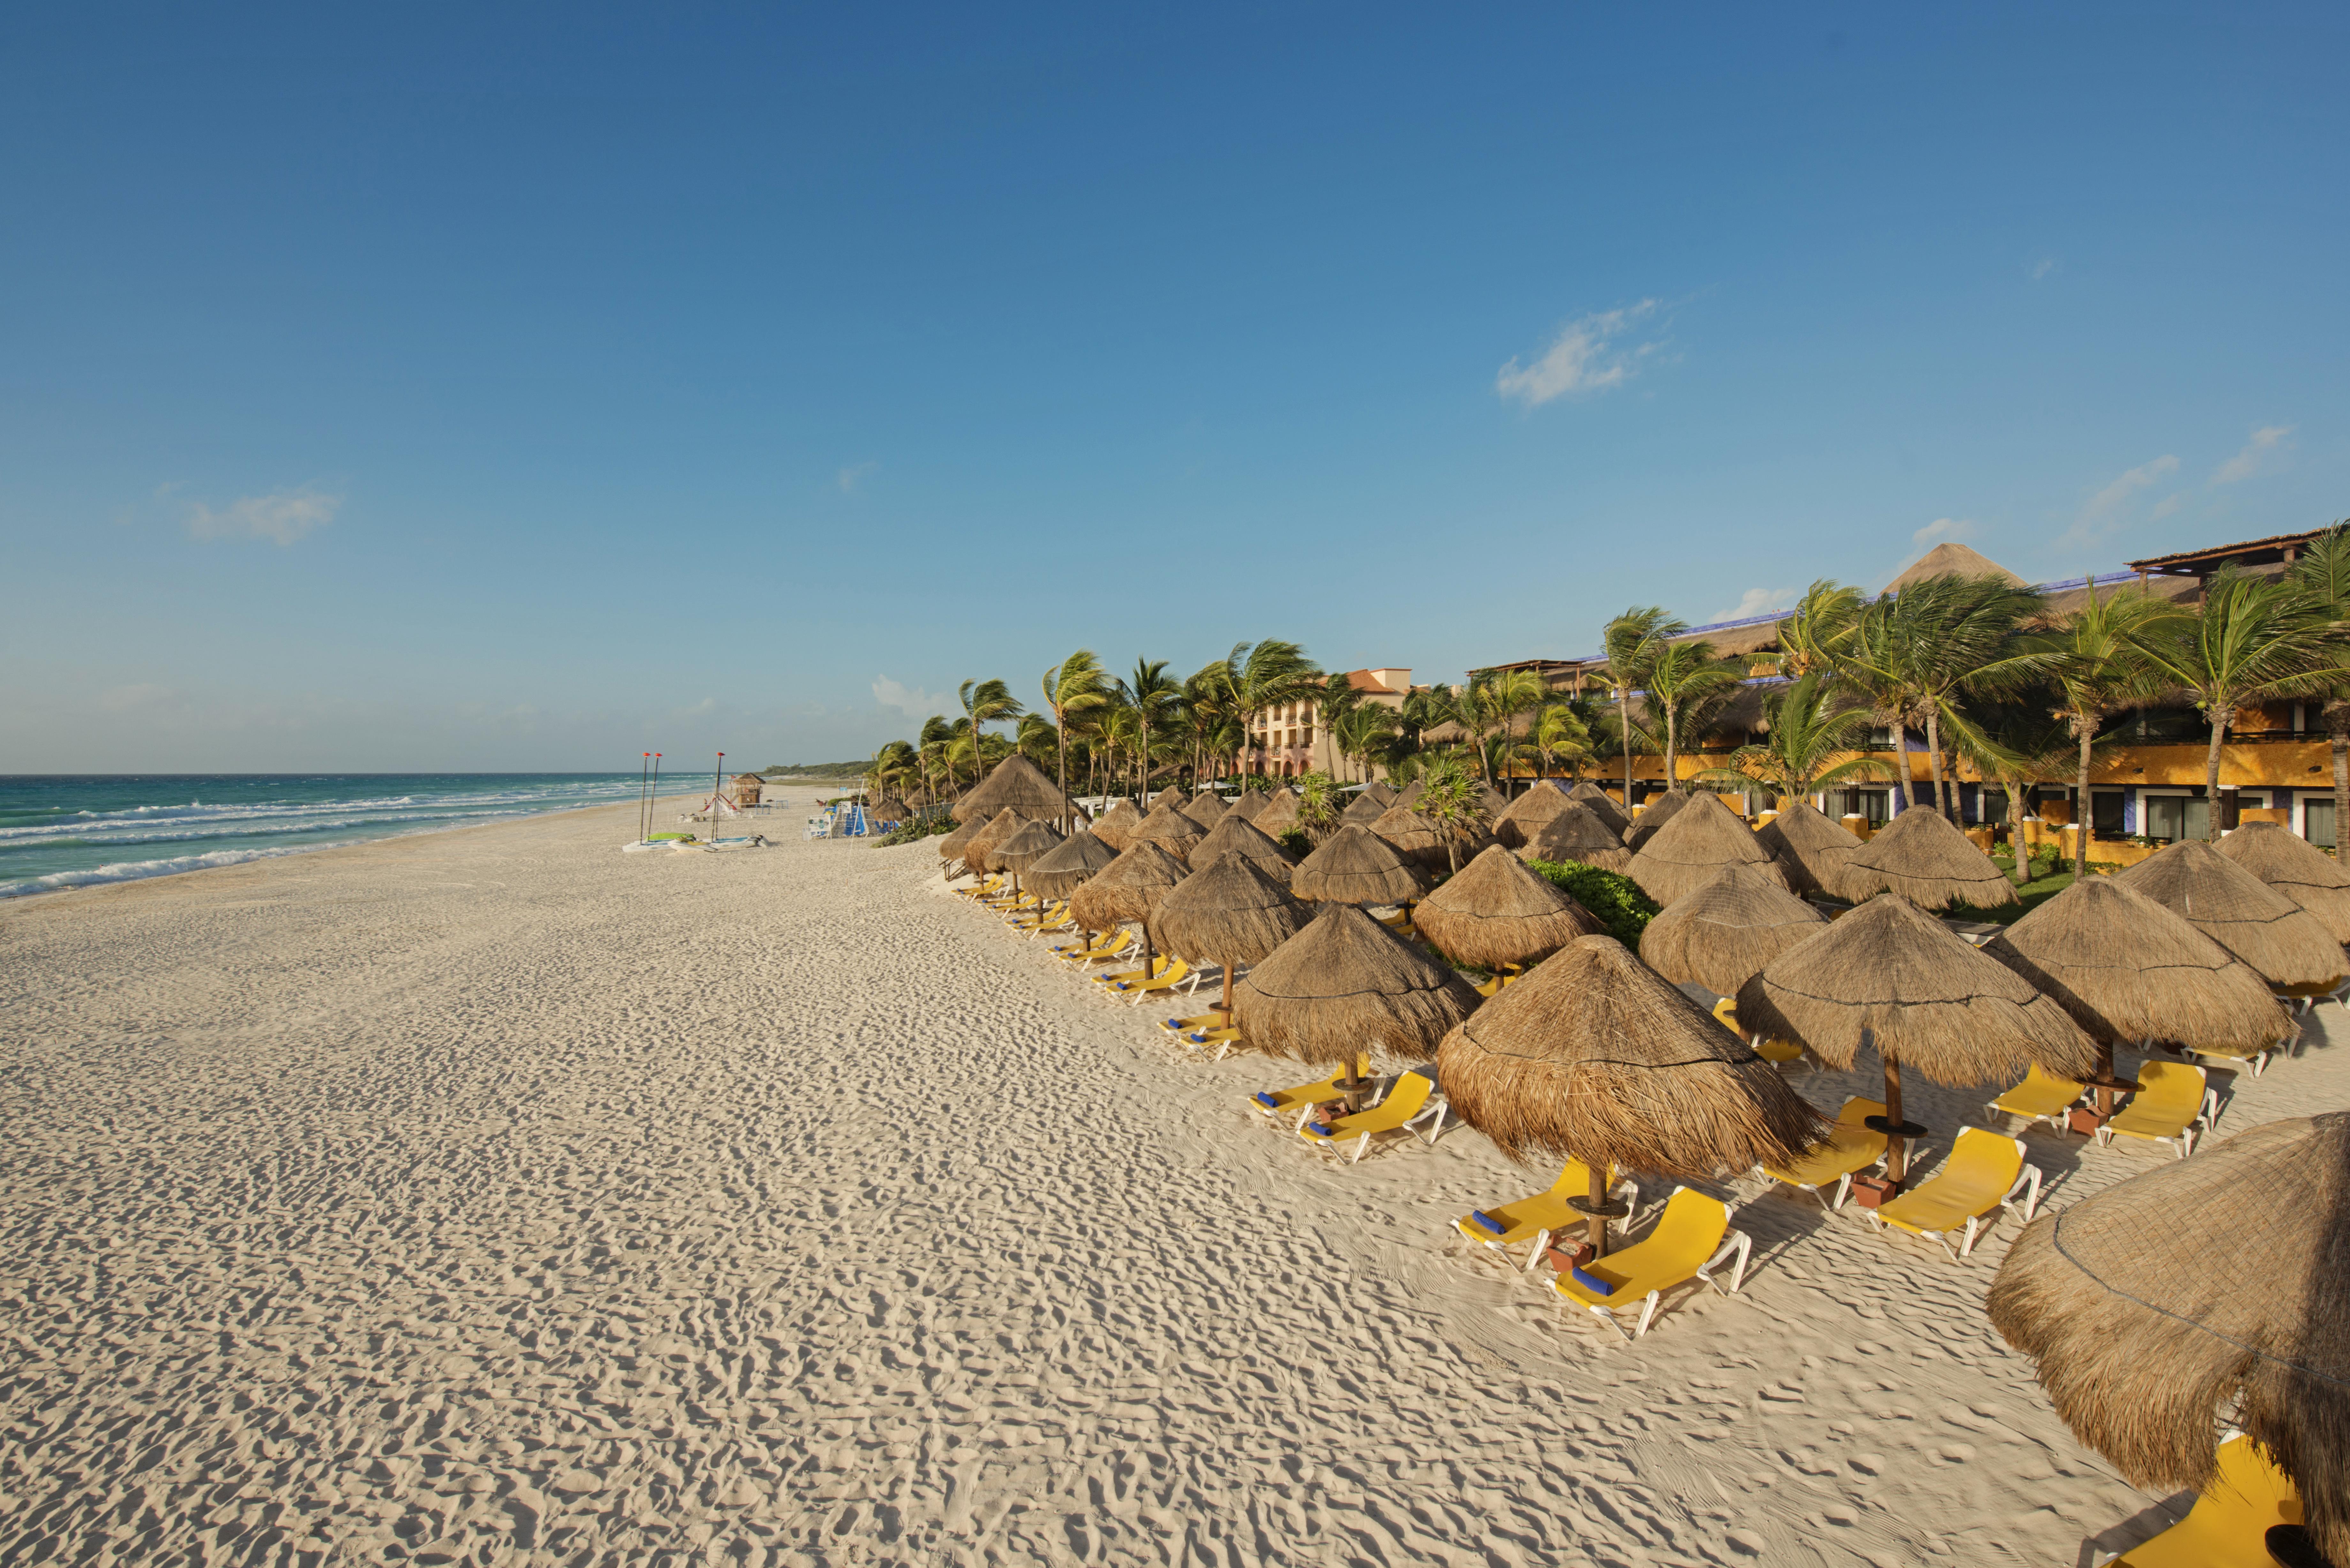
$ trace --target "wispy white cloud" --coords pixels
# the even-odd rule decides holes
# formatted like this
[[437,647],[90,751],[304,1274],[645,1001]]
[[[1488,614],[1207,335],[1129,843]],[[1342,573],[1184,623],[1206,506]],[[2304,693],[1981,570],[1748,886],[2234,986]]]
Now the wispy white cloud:
[[885,675],[877,675],[872,684],[872,693],[878,705],[896,710],[913,719],[920,719],[949,711],[953,700],[946,694],[931,694],[905,685]]
[[693,717],[703,716],[714,712],[717,705],[713,696],[706,696],[697,702],[672,711],[678,717]]
[[1746,589],[1736,607],[1715,613],[1710,619],[1716,623],[1742,619],[1791,607],[1798,596],[1798,590],[1793,587],[1758,587]]
[[2274,461],[2291,450],[2290,439],[2297,426],[2271,426],[2254,430],[2244,446],[2215,472],[2210,482],[2215,485],[2235,483],[2252,477],[2272,466]]
[[344,498],[305,488],[240,498],[217,511],[201,503],[192,504],[186,519],[191,536],[200,540],[270,540],[284,547],[291,545],[309,533],[332,522]]
[[2076,548],[2098,543],[2113,535],[2126,524],[2129,508],[2140,494],[2179,469],[2179,460],[2174,454],[2166,454],[2123,472],[2094,493],[2081,507],[2073,524],[2061,542],[2064,546]]
[[1526,365],[1514,357],[1496,374],[1496,391],[1533,408],[1570,393],[1589,393],[1619,385],[1636,374],[1640,361],[1662,346],[1655,342],[1617,346],[1634,327],[1656,315],[1662,302],[1652,298],[1618,309],[1585,316],[1567,324],[1540,358]]
[[838,469],[835,481],[843,493],[854,493],[865,480],[879,471],[881,465],[879,462],[868,461]]
[[1946,541],[1968,541],[1975,538],[1978,529],[1973,520],[1942,517],[1934,520],[1914,531],[1912,535],[1913,550],[1921,555],[1934,545]]
[[99,706],[109,711],[121,712],[157,706],[170,701],[179,694],[174,689],[156,683],[145,682],[115,687],[102,691],[98,697]]
[[2027,264],[2025,270],[2028,276],[2032,281],[2038,282],[2061,270],[2061,259],[2053,255],[2045,255],[2037,258]]

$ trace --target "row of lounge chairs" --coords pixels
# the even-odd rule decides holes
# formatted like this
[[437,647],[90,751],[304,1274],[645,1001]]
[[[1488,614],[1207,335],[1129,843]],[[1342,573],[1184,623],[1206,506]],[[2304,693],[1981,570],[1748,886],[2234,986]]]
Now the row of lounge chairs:
[[[2145,1062],[2137,1072],[2139,1087],[2119,1111],[2096,1128],[2095,1136],[2102,1147],[2118,1136],[2167,1144],[2180,1159],[2189,1157],[2198,1137],[2216,1122],[2220,1110],[2219,1093],[2209,1085],[2206,1070],[2200,1066],[2157,1060]],[[2021,1083],[1986,1106],[1989,1114],[2022,1117],[2026,1127],[2043,1121],[2059,1132],[2067,1130],[2071,1110],[2088,1104],[2094,1092],[2085,1084],[2048,1075],[2035,1064]]]

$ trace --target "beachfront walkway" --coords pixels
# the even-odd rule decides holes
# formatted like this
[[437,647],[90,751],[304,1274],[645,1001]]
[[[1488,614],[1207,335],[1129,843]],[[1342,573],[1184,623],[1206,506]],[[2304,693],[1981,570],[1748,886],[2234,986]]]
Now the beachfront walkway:
[[[1507,1166],[1473,1132],[1336,1169],[1243,1109],[1245,1091],[1299,1078],[1294,1066],[1174,1060],[1142,1014],[1109,1006],[983,912],[937,893],[933,851],[788,840],[763,853],[619,856],[626,808],[386,843],[0,908],[0,1559],[13,1563],[361,1560],[866,1562],[2074,1563],[2084,1541],[2150,1506],[2072,1441],[1979,1311],[2012,1220],[1967,1265],[1783,1195],[1745,1210],[1758,1261],[1741,1297],[1694,1299],[1627,1350],[1451,1238],[1454,1214],[1549,1183]],[[2219,1133],[2350,1101],[2350,1056],[2323,1042],[2239,1089]],[[2041,1131],[2028,1139],[2060,1205],[2168,1156],[2149,1148],[2094,1152]],[[1928,1090],[1910,1113],[1941,1131],[1981,1117],[1980,1092]],[[1866,1082],[1827,1075],[1795,1082],[1829,1110]]]

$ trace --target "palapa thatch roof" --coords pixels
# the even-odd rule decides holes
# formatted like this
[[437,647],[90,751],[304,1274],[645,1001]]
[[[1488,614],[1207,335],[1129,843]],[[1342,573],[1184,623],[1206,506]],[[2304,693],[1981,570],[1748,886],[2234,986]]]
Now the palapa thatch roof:
[[1118,852],[1091,830],[1080,829],[1047,854],[1029,864],[1023,876],[1029,888],[1046,898],[1065,898],[1116,859]]
[[1129,800],[1121,798],[1109,807],[1092,826],[1093,834],[1115,850],[1122,850],[1129,845],[1132,835],[1144,819],[1144,814]]
[[1739,1024],[1746,1033],[1795,1042],[1838,1068],[1851,1067],[1867,1033],[1882,1058],[1915,1067],[1940,1082],[1963,1085],[2013,1079],[2034,1062],[2064,1077],[2084,1078],[2098,1065],[2097,1049],[2054,1000],[1895,893],[1873,899],[1774,958],[1736,992]]
[[872,820],[884,822],[903,820],[911,815],[911,808],[903,797],[896,794],[885,794],[878,803],[868,807],[868,814]]
[[963,850],[965,864],[976,868],[990,870],[1001,869],[992,863],[992,851],[996,843],[1016,832],[1021,825],[1028,819],[1008,806],[1000,810],[966,842]]
[[2304,1528],[2330,1562],[2350,1563],[2350,1112],[2271,1122],[2198,1149],[2192,1159],[2164,1163],[2033,1221],[2014,1240],[1988,1292],[1987,1314],[2013,1348],[2033,1358],[2054,1407],[2078,1438],[2113,1462],[2130,1484],[2150,1490],[2204,1490],[2213,1479],[2216,1432],[2224,1424],[2245,1431],[2293,1481],[2303,1500]]
[[1352,906],[1326,906],[1298,934],[1252,969],[1234,989],[1234,1022],[1244,1038],[1263,1051],[1307,1062],[1337,1064],[1365,1051],[1408,1063],[1424,1062],[1449,1031],[1479,1006],[1479,994],[1461,976]]
[[1357,905],[1402,903],[1424,896],[1431,884],[1430,878],[1368,828],[1355,823],[1345,823],[1299,864],[1291,877],[1291,892],[1302,898]]
[[1660,905],[1667,906],[1711,883],[1725,865],[1752,865],[1783,888],[1787,877],[1771,859],[1752,831],[1713,794],[1693,795],[1658,832],[1648,836],[1632,856],[1627,873]]
[[1358,792],[1340,814],[1340,821],[1359,823],[1367,826],[1385,812],[1387,806],[1365,792]]
[[1880,892],[1896,892],[1921,909],[1944,909],[1958,904],[1988,909],[2019,902],[2013,886],[1989,857],[1929,804],[1919,803],[1904,811],[1847,857],[1837,896],[1856,901]]
[[1229,970],[1263,961],[1309,923],[1313,911],[1291,897],[1282,882],[1237,855],[1223,857],[1192,874],[1167,894],[1149,920],[1155,946],[1191,961],[1211,962]]
[[1079,808],[1026,756],[1016,753],[1001,763],[956,805],[956,815],[962,821],[983,815],[992,819],[995,814],[1007,807],[1035,820],[1084,819]]
[[1397,803],[1398,792],[1384,781],[1373,780],[1364,784],[1361,794],[1377,799],[1384,809]]
[[1678,984],[1694,982],[1717,994],[1734,996],[1744,983],[1788,949],[1815,934],[1828,922],[1819,911],[1783,887],[1765,868],[1742,863],[1721,867],[1711,882],[1675,901],[1648,924],[1639,940],[1639,956],[1667,979]]
[[1489,784],[1482,786],[1481,798],[1489,820],[1497,819],[1507,812],[1511,804],[1508,797]]
[[1139,843],[1156,843],[1180,857],[1188,857],[1190,850],[1204,837],[1205,830],[1181,811],[1167,805],[1159,805],[1128,835],[1129,847]]
[[2317,919],[2337,943],[2350,943],[2350,869],[2278,823],[2245,823],[2219,840],[2218,853],[2251,873],[2256,878],[2287,897]]
[[1253,822],[1268,803],[1268,796],[1252,787],[1244,790],[1232,804],[1230,813],[1240,815],[1243,820]]
[[1029,866],[1061,846],[1065,841],[1062,835],[1046,823],[1028,820],[1015,830],[1000,836],[994,841],[988,857],[991,867],[1024,874]]
[[990,826],[988,822],[973,818],[961,819],[956,827],[938,840],[938,852],[942,860],[951,864],[965,857],[969,842]]
[[2109,1044],[2151,1040],[2224,1051],[2256,1052],[2293,1034],[2293,1022],[2260,974],[2177,914],[2127,885],[2094,876],[2075,883],[1995,936],[1981,950],[2058,1001],[2083,1029]]
[[1790,799],[1773,819],[1755,831],[1756,839],[1780,865],[1794,892],[1840,898],[1843,874],[1851,857],[1864,846],[1860,839],[1802,799]]
[[1569,802],[1566,807],[1545,821],[1517,847],[1520,857],[1553,860],[1586,859],[1588,854],[1623,850],[1621,836],[1598,814],[1579,802]]
[[2113,877],[2172,909],[2251,966],[2274,986],[2292,989],[2330,987],[2350,970],[2343,950],[2314,916],[2201,840],[2181,840]]
[[1620,804],[1596,784],[1587,781],[1578,781],[1565,792],[1570,801],[1586,806],[1620,838],[1631,825],[1632,819]]
[[1414,806],[1424,792],[1425,788],[1423,780],[1414,778],[1389,802],[1389,805]]
[[1103,930],[1120,924],[1146,922],[1170,890],[1187,876],[1183,862],[1157,844],[1141,843],[1131,846],[1070,894],[1070,914],[1082,929]]
[[1450,867],[1442,832],[1434,822],[1400,805],[1388,807],[1368,825],[1372,832],[1390,845],[1398,854],[1432,877],[1449,873]]
[[1285,786],[1272,794],[1263,808],[1252,820],[1253,824],[1269,836],[1277,839],[1298,827],[1298,797],[1294,790]]
[[1622,832],[1626,846],[1636,852],[1687,805],[1691,797],[1674,791],[1669,791],[1645,803]]
[[1183,813],[1200,826],[1203,833],[1213,828],[1229,809],[1227,803],[1211,791],[1203,790],[1182,808]]
[[1204,868],[1218,858],[1234,855],[1258,866],[1260,869],[1286,888],[1297,861],[1295,856],[1234,812],[1230,812],[1190,852],[1186,859],[1195,868]]
[[1493,833],[1500,844],[1516,850],[1528,845],[1544,825],[1573,807],[1567,794],[1545,778],[1535,783],[1494,819]]
[[1149,808],[1154,811],[1163,806],[1178,811],[1183,811],[1189,805],[1191,797],[1179,786],[1170,786],[1150,798],[1148,804]]
[[1789,1088],[1778,1072],[1692,1000],[1609,937],[1587,936],[1572,942],[1497,995],[1443,1039],[1438,1072],[1453,1110],[1514,1159],[1575,1158],[1602,1171],[1610,1164],[1699,1179],[1792,1159],[1825,1134],[1825,1120]]
[[1417,929],[1456,963],[1492,970],[1506,964],[1528,964],[1543,959],[1575,939],[1601,931],[1600,922],[1567,894],[1533,872],[1498,843],[1487,848],[1414,908],[1413,922]]

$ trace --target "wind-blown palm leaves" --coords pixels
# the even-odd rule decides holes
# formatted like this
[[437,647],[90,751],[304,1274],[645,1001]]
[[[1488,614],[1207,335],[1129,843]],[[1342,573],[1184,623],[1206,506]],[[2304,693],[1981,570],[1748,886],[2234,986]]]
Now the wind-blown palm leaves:
[[1810,670],[1786,687],[1768,694],[1763,701],[1764,738],[1733,753],[1730,766],[1699,774],[1698,782],[1738,785],[1758,778],[1769,784],[1784,802],[1804,800],[1817,793],[1854,780],[1890,777],[1890,765],[1861,752],[1871,722],[1867,711],[1856,707],[1835,705],[1826,673]]
[[[2350,524],[2338,524],[2304,545],[2290,576],[2304,596],[2314,615],[2339,628],[2350,624]],[[2350,826],[2350,671],[2336,671],[2315,678],[2303,693],[2320,699],[2319,712],[2329,739],[2335,823]]]
[[964,715],[958,742],[970,766],[970,778],[977,784],[985,761],[983,741],[984,729],[989,723],[1015,722],[1025,712],[1022,704],[1012,697],[1007,684],[1000,679],[962,681],[958,695]]
[[1042,680],[1043,695],[1054,724],[1058,787],[1066,797],[1067,784],[1067,742],[1071,722],[1108,705],[1111,700],[1110,680],[1093,651],[1080,649],[1044,673]]
[[1611,619],[1603,630],[1603,641],[1606,664],[1603,674],[1616,703],[1616,723],[1623,736],[1624,798],[1627,804],[1633,795],[1634,749],[1631,741],[1630,699],[1644,688],[1655,662],[1669,640],[1689,629],[1686,623],[1669,617],[1659,606],[1631,607]]
[[[2093,746],[2099,730],[2113,712],[2142,704],[2158,694],[2163,679],[2156,650],[2181,637],[2188,618],[2177,606],[2137,587],[2099,595],[2095,576],[2089,578],[2085,604],[2062,618],[2044,641],[2056,656],[2048,671],[2059,701],[2053,715],[2065,722],[2077,745],[2077,799],[2089,801]],[[2074,871],[2085,876],[2093,824],[2085,817],[2076,831]]]
[[1419,792],[1411,807],[1445,836],[1448,870],[1458,871],[1462,846],[1485,832],[1490,815],[1485,791],[1455,756],[1440,756],[1430,762],[1417,783]]
[[1653,722],[1661,723],[1665,775],[1668,790],[1680,791],[1678,765],[1679,738],[1684,734],[1707,727],[1707,722],[1736,692],[1744,673],[1739,665],[1718,657],[1711,643],[1701,640],[1672,641],[1658,651],[1648,670],[1647,692]]

